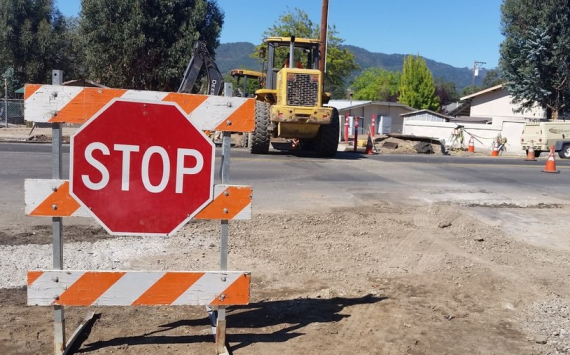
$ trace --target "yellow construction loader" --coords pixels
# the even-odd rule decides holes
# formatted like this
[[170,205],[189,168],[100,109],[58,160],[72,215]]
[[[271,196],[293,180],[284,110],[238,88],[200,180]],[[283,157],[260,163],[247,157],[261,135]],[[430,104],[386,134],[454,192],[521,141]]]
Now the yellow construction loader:
[[[269,150],[271,138],[289,138],[299,142],[302,150],[314,150],[317,156],[324,157],[333,157],[337,150],[339,134],[339,115],[336,108],[324,106],[330,100],[330,94],[324,93],[323,74],[318,68],[320,54],[319,49],[319,40],[290,37],[269,37],[264,42],[265,46],[260,56],[264,58],[265,86],[255,92],[256,101],[255,126],[250,147],[251,154],[266,154]],[[288,51],[287,57],[283,54]]]

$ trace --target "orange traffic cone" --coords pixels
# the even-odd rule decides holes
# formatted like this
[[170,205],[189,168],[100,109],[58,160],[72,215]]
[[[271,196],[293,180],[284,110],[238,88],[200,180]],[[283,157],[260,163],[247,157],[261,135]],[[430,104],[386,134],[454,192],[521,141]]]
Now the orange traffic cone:
[[475,152],[474,144],[474,140],[472,135],[469,141],[468,150],[468,152],[473,153]]
[[554,146],[551,146],[550,153],[548,158],[544,169],[543,172],[550,173],[560,173],[560,171],[558,170],[556,170],[556,165],[554,155]]
[[494,141],[493,144],[493,149],[491,155],[492,156],[499,156],[499,146],[498,142]]
[[535,161],[537,160],[535,156],[534,145],[533,141],[531,141],[528,149],[527,156],[525,160],[526,161]]
[[368,138],[366,148],[366,154],[371,155],[373,154],[373,145],[372,140],[370,135],[368,135]]

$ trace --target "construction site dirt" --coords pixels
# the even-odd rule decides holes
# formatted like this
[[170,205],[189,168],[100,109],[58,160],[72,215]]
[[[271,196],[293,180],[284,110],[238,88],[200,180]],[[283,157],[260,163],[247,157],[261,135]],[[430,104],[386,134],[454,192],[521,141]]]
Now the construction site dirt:
[[[351,208],[336,208],[322,213],[256,214],[252,221],[231,222],[229,268],[252,271],[251,302],[249,306],[228,308],[228,344],[234,354],[570,354],[569,251],[525,243],[495,226],[483,223],[454,206],[384,203]],[[219,256],[219,222],[190,222],[174,237],[111,237],[101,228],[91,223],[69,226],[65,235],[65,264],[70,268],[183,270],[216,269]],[[97,313],[96,319],[79,340],[75,353],[101,354],[214,354],[213,338],[206,311],[200,307],[109,307],[89,309]],[[22,287],[15,288],[27,267],[39,267],[51,262],[51,225],[6,227],[0,234],[3,288],[0,292],[0,354],[53,354],[53,315],[50,307],[26,307],[26,290]],[[77,327],[87,310],[83,308],[65,308],[68,333]],[[564,206],[552,206],[560,212],[568,213]]]

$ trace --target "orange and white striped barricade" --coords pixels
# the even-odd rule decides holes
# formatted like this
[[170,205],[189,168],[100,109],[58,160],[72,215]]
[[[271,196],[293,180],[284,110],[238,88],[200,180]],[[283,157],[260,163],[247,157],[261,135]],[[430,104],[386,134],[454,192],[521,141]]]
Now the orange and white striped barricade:
[[[217,307],[216,317],[212,318],[212,326],[215,337],[217,354],[228,353],[225,343],[226,329],[225,306],[249,304],[250,273],[241,271],[227,271],[229,219],[251,219],[252,187],[229,184],[229,157],[232,132],[250,132],[254,130],[255,100],[244,98],[105,88],[69,87],[57,85],[29,85],[25,86],[25,120],[33,122],[52,123],[53,131],[52,179],[25,179],[25,213],[30,216],[51,217],[53,221],[66,217],[94,217],[75,197],[69,186],[74,182],[61,179],[61,123],[83,124],[99,115],[117,101],[130,101],[153,105],[157,103],[175,103],[195,128],[204,131],[223,131],[221,183],[213,186],[213,197],[193,215],[192,219],[213,219],[221,221],[220,271],[140,271],[63,271],[63,247],[61,235],[62,223],[57,224],[59,238],[54,231],[54,260],[54,267],[61,270],[29,271],[28,276],[28,305],[54,306],[55,329],[54,338],[55,354],[61,354],[66,347],[63,306],[111,305],[116,306],[157,305],[202,305]],[[62,71],[53,71],[53,77],[62,76]],[[73,338],[81,331],[81,327],[74,333]],[[57,84],[62,81],[53,80]]]
[[[29,216],[40,217],[91,217],[91,214],[74,199],[69,193],[69,180],[45,179],[26,179],[24,185],[25,214]],[[230,185],[216,184],[214,187],[214,199],[193,217],[194,219],[209,220],[244,220],[251,219],[252,207],[251,208],[253,190],[251,186],[239,185]]]
[[197,305],[219,306],[236,305],[247,305],[249,301],[250,279],[250,274],[246,272],[219,271],[215,272],[178,272],[158,271],[154,272],[140,271],[83,271],[61,270],[44,270],[40,271],[29,271],[27,283],[28,306],[124,306]]
[[137,100],[155,102],[175,102],[185,112],[196,127],[205,131],[251,132],[254,128],[255,106],[255,99],[248,98],[201,95],[177,93],[103,88],[62,86],[56,85],[35,85],[27,84],[25,88],[24,103],[24,113],[26,121],[45,123],[64,123],[83,124],[107,105],[114,99]]

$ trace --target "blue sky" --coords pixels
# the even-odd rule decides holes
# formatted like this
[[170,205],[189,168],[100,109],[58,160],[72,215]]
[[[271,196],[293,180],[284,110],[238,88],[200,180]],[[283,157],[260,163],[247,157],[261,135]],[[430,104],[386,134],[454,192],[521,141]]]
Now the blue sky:
[[[500,44],[503,40],[500,30],[500,12],[501,0],[483,0],[477,1],[453,0],[329,0],[329,25],[335,25],[340,38],[345,39],[344,43],[361,47],[370,51],[391,54],[415,54],[457,67],[472,67],[474,61],[485,62],[483,68],[492,69],[498,65]],[[294,0],[265,2],[257,0],[218,0],[218,4],[225,14],[225,20],[221,38],[221,43],[238,42],[250,42],[256,44],[261,42],[263,32],[274,24],[282,13],[298,8],[307,13],[313,22],[320,24],[322,4],[322,0]],[[80,10],[80,0],[55,0],[58,7],[66,16],[77,15]]]

